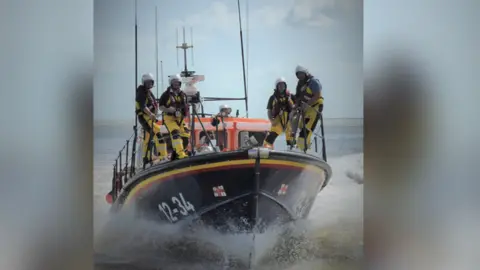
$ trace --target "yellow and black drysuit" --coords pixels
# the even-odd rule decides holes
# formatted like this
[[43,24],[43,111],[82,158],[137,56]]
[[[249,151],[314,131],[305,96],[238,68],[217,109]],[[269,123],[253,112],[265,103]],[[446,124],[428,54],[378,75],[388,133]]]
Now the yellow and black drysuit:
[[268,147],[271,148],[277,137],[285,132],[287,146],[288,145],[290,146],[294,144],[289,117],[291,112],[293,108],[293,102],[289,93],[288,90],[282,92],[276,89],[275,89],[273,95],[269,99],[267,105],[268,116],[271,121],[272,125],[269,133],[264,141],[264,147]]
[[190,133],[184,121],[188,115],[189,109],[187,102],[187,97],[185,93],[179,89],[176,91],[170,87],[161,95],[158,106],[166,108],[173,111],[165,111],[162,113],[163,117],[163,122],[171,137],[172,147],[176,153],[176,157],[180,159],[188,156],[185,151],[189,143]]
[[324,99],[321,94],[322,86],[318,79],[307,73],[304,80],[299,80],[296,89],[295,100],[295,104],[297,116],[303,115],[305,120],[301,119],[298,123],[299,135],[296,143],[299,149],[305,150],[305,144],[309,150],[311,143],[311,138],[313,131],[314,131],[319,120],[320,114],[323,110],[323,103]]
[[157,110],[156,104],[155,97],[152,92],[143,85],[140,85],[136,91],[136,112],[139,122],[144,129],[143,152],[146,159],[144,162],[148,162],[150,157],[150,149],[149,148],[150,134],[152,134],[152,126],[153,128],[153,134],[156,135],[153,139],[159,156],[161,158],[167,158],[167,148],[165,140],[162,137],[160,130],[160,125],[156,124],[156,120],[152,120],[145,110],[146,107],[151,113],[155,114]]

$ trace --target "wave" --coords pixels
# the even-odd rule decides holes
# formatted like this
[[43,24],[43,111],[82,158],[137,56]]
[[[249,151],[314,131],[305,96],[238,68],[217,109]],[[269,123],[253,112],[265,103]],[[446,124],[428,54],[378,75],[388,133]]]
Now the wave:
[[[363,185],[359,185],[363,180],[363,154],[353,154],[328,160],[333,170],[333,176],[331,182],[318,196],[308,220],[299,222],[292,227],[288,235],[281,234],[279,230],[273,229],[255,238],[255,269],[311,269],[314,265],[317,270],[320,264],[323,269],[352,269],[360,266],[363,255]],[[96,261],[96,269],[160,269],[199,269],[226,269],[226,264],[232,269],[245,269],[252,243],[252,235],[220,235],[209,229],[190,235],[181,234],[175,226],[153,224],[147,221],[136,221],[128,214],[113,217],[107,216],[108,206],[104,201],[104,194],[108,192],[111,176],[111,167],[97,166],[95,170],[95,195]],[[110,224],[107,231],[101,229],[106,223]]]

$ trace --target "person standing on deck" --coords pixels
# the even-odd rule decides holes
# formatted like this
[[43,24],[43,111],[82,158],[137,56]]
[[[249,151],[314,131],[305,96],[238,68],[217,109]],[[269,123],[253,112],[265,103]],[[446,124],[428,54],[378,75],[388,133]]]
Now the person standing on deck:
[[[297,142],[297,145],[300,150],[305,151],[305,143],[309,150],[311,143],[311,138],[312,134],[315,129],[319,119],[319,116],[323,109],[324,98],[322,96],[322,86],[319,80],[312,75],[310,73],[305,67],[298,65],[295,70],[295,73],[298,80],[295,96],[295,116],[299,118],[302,114],[304,117],[298,124],[298,128],[300,130]],[[296,133],[296,130],[291,130],[295,133]]]
[[169,81],[170,86],[166,90],[161,96],[159,102],[159,107],[162,112],[163,117],[163,121],[171,138],[172,146],[178,159],[188,157],[185,150],[188,145],[190,136],[184,120],[189,114],[189,107],[187,103],[187,95],[180,89],[181,85],[181,77],[178,75],[170,76]]
[[[230,115],[232,111],[231,107],[228,105],[224,104],[219,106],[219,113],[212,118],[211,125],[215,127],[217,127],[221,122],[223,125],[223,130],[227,129],[226,128],[226,124],[224,122],[224,118],[230,117]],[[218,143],[222,151],[226,151],[228,150],[228,146],[226,145],[222,145],[224,144],[223,140],[225,139],[226,133],[223,133],[225,134],[219,136],[221,141],[217,141],[217,145]]]
[[150,134],[154,133],[155,137],[153,139],[160,159],[165,159],[167,156],[167,148],[166,143],[161,134],[160,127],[157,123],[156,115],[158,111],[158,105],[154,96],[151,90],[155,83],[154,79],[152,74],[148,73],[142,76],[142,84],[136,89],[136,112],[139,122],[144,130],[143,153],[145,153],[144,162],[150,162],[150,153],[151,149],[149,149]]
[[294,105],[289,92],[287,89],[287,83],[283,77],[276,79],[275,84],[274,93],[270,97],[267,104],[267,111],[268,117],[271,122],[271,129],[269,133],[266,137],[263,144],[264,147],[272,148],[275,141],[278,136],[285,133],[287,145],[292,147],[294,142],[292,135],[290,122],[289,117]]

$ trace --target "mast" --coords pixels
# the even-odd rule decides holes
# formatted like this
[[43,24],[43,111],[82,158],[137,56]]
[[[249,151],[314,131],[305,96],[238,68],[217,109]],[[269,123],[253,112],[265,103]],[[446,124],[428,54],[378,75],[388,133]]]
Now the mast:
[[[191,28],[191,44],[186,43],[185,31],[185,27],[183,27],[183,43],[176,46],[177,50],[177,66],[178,64],[178,49],[183,50],[184,62],[184,69],[181,73],[182,81],[185,82],[185,86],[184,91],[187,96],[187,98],[189,105],[189,111],[191,108],[190,119],[189,118],[190,124],[191,140],[190,144],[192,148],[192,154],[195,155],[194,147],[195,145],[195,116],[200,120],[198,113],[197,112],[196,105],[201,104],[200,100],[198,100],[199,96],[199,93],[195,86],[196,83],[204,80],[205,79],[203,75],[195,75],[195,71],[191,70],[188,70],[187,61],[187,50],[192,48],[192,64],[193,62],[193,28]],[[201,121],[199,123],[203,130],[206,132],[204,127]],[[177,45],[178,43],[178,28],[177,30]]]
[[[135,46],[135,90],[138,86],[138,28],[137,9],[137,0],[135,0],[135,30],[134,34]],[[135,114],[135,128],[137,125],[137,118]]]
[[[165,88],[164,87],[164,81],[163,77],[164,79],[163,65],[163,61],[160,61],[160,65],[161,79],[161,86],[162,92]],[[158,96],[157,98],[159,98]]]
[[159,73],[159,61],[158,57],[159,52],[158,45],[158,8],[159,7],[155,6],[155,34],[156,48],[155,52],[156,60],[156,91],[156,97],[158,100],[159,96],[159,91],[158,82],[160,81],[159,78],[158,71]]
[[246,116],[248,119],[248,97],[246,80],[245,61],[244,54],[243,35],[242,27],[241,14],[240,4],[240,0],[237,0],[238,11],[239,23],[239,28],[241,47],[242,66],[243,72],[244,94],[245,103],[246,111]]
[[[135,90],[138,86],[138,30],[137,9],[137,0],[135,0],[135,30],[134,37],[135,43],[134,41],[135,47]],[[135,114],[135,124],[133,128],[134,130],[134,139],[132,145],[132,152],[131,163],[130,178],[135,172],[135,163],[136,151],[137,133],[138,119],[136,113]]]
[[[193,49],[193,45],[190,44],[190,45],[186,43],[185,31],[185,27],[183,27],[183,42],[181,45],[177,45],[176,47],[177,49],[181,49],[183,50],[184,60],[184,70],[181,75],[183,76],[181,77],[191,77],[196,72],[192,71],[189,71],[187,67],[187,50],[189,49]],[[177,56],[177,60],[178,62],[178,58]]]

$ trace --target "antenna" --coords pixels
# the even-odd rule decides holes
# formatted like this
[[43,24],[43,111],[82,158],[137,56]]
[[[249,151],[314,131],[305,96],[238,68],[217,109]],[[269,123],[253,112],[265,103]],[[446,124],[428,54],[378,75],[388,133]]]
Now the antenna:
[[244,52],[243,37],[242,26],[241,17],[240,0],[237,0],[238,9],[239,27],[241,47],[242,64],[243,72],[243,77],[245,100],[246,112],[246,116],[248,119],[248,96],[246,80],[245,61]]
[[161,74],[161,82],[162,92],[164,88],[165,90],[164,85],[164,80],[163,65],[163,61],[160,61],[160,66],[161,72],[160,70]]
[[192,71],[189,71],[187,66],[187,50],[193,48],[193,46],[186,43],[185,31],[185,27],[183,27],[183,42],[181,45],[177,45],[176,47],[177,49],[181,49],[185,52],[183,53],[184,59],[184,69],[181,73],[181,76],[184,77],[191,77],[196,72]]
[[[138,86],[138,30],[137,9],[137,0],[135,0],[135,25],[134,29],[135,29],[134,33],[135,55],[135,90]],[[135,117],[135,124],[133,128],[134,130],[134,136],[133,140],[132,149],[131,164],[130,177],[132,177],[135,172],[135,163],[137,135],[138,118],[136,114]]]
[[155,52],[156,66],[156,98],[159,98],[159,89],[158,85],[159,79],[159,73],[158,75],[159,69],[159,61],[158,57],[159,52],[158,43],[158,8],[159,7],[155,6],[155,34],[156,48]]
[[[178,44],[178,37],[179,39],[178,34],[178,28],[176,28],[176,44]],[[177,68],[179,65],[179,60],[178,49],[177,51]],[[176,47],[178,48],[178,46]]]
[[190,28],[191,32],[190,34],[191,40],[191,44],[192,48],[191,53],[192,64],[194,67],[194,51],[193,47],[194,49],[193,40],[193,27]]
[[[138,86],[138,46],[138,28],[137,9],[137,0],[135,0],[135,30],[134,34],[135,46],[135,88],[139,87]],[[137,117],[134,118],[137,119]]]
[[[186,50],[184,50],[184,71],[187,72],[187,61]],[[183,36],[183,43],[182,45],[186,44],[185,29],[185,27],[182,28]]]

